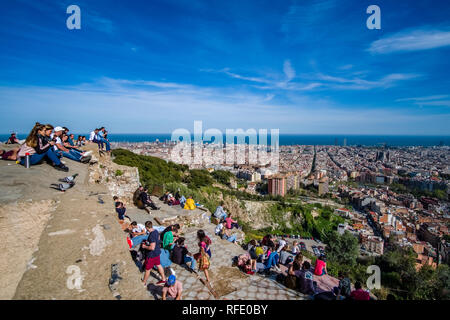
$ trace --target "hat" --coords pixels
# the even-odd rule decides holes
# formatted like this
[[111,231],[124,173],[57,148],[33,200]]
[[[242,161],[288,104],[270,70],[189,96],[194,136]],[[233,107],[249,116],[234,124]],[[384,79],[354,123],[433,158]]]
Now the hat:
[[176,280],[176,276],[174,275],[170,275],[168,278],[167,283],[172,286],[173,285],[174,285]]
[[57,126],[54,128],[54,132],[62,131],[65,129],[61,128],[63,127]]

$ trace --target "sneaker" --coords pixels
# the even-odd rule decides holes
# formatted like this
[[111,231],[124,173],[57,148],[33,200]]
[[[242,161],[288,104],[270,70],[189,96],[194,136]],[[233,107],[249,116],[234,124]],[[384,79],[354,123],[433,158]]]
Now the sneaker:
[[69,168],[63,164],[61,163],[58,165],[54,165],[54,168],[57,170],[67,172],[69,171]]
[[90,156],[83,156],[80,160],[81,163],[89,163],[92,157]]
[[90,150],[83,153],[84,158],[85,157],[90,155],[91,153],[92,155],[92,151]]
[[167,282],[165,281],[161,280],[157,282],[156,285],[159,285],[164,284]]

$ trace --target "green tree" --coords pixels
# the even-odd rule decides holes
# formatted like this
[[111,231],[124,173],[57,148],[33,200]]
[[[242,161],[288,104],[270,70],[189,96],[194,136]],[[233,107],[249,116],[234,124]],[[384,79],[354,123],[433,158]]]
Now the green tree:
[[327,257],[329,261],[343,265],[354,266],[359,253],[359,247],[357,238],[347,231],[342,235],[338,234],[336,231],[332,231],[328,236],[326,240],[327,248]]

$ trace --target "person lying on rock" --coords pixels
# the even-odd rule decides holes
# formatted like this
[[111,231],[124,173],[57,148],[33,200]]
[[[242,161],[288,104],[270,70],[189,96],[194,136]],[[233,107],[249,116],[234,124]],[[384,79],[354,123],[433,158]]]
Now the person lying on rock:
[[17,159],[17,155],[20,149],[21,148],[15,148],[15,149],[7,151],[5,150],[0,150],[0,155],[2,160],[9,160],[16,161]]

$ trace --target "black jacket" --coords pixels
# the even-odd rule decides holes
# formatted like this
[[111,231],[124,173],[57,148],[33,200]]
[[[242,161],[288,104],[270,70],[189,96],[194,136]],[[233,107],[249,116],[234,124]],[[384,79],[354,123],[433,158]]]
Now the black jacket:
[[36,147],[35,148],[37,154],[42,154],[46,152],[52,147],[49,143],[47,137],[45,137],[39,134],[37,135],[38,139],[38,143]]

